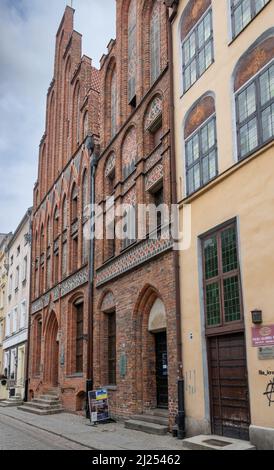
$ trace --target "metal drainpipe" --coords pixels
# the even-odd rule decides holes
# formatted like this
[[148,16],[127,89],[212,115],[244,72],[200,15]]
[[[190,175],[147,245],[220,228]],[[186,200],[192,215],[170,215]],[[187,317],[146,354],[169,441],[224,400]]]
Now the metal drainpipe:
[[[94,276],[94,245],[93,226],[91,226],[90,231],[91,237],[90,241],[89,272],[88,304],[88,347],[87,370],[87,378],[86,389],[87,393],[86,400],[86,418],[88,419],[90,416],[89,412],[88,397],[88,391],[93,390],[93,298]],[[90,159],[90,203],[92,210],[95,202],[95,179],[97,164],[97,156],[95,153],[95,143],[93,135],[88,135],[86,140],[85,145],[89,153]]]
[[[180,265],[179,252],[174,249],[174,263],[175,277],[176,299],[176,320],[177,342],[177,353],[178,375],[177,387],[178,393],[178,413],[176,417],[177,431],[177,439],[184,439],[186,435],[185,422],[185,408],[184,383],[182,349],[182,341],[181,310],[180,287]],[[171,179],[172,203],[177,205],[177,186],[176,169],[175,146],[175,135],[174,131],[175,127],[174,118],[174,104],[173,59],[172,23],[177,13],[178,6],[176,2],[173,2],[173,11],[170,17],[169,15],[168,4],[167,6],[168,28],[168,43],[169,63],[170,85],[170,124],[171,140],[170,144],[171,150]]]

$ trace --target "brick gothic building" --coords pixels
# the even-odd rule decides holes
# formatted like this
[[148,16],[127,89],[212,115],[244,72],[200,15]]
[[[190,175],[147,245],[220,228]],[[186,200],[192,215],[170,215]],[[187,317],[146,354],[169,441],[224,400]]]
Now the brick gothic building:
[[[169,409],[170,424],[172,424],[177,410],[177,345],[174,255],[171,240],[148,239],[149,230],[146,226],[147,237],[143,240],[109,240],[96,241],[93,328],[93,377],[95,386],[108,386],[112,413],[121,417],[140,414],[157,407]],[[96,179],[96,201],[106,213],[106,201],[110,194],[114,196],[115,204],[128,203],[133,205],[164,202],[168,204],[172,203],[171,172],[170,90],[170,73],[168,63],[168,32],[166,7],[161,0],[117,0],[117,38],[108,44],[108,53],[101,58],[101,123],[100,136],[101,150]]]
[[54,77],[47,94],[46,130],[40,145],[38,180],[35,187],[34,201],[31,310],[31,327],[29,359],[29,397],[39,395],[49,388],[58,387],[63,404],[68,410],[82,410],[85,392],[88,362],[87,358],[88,350],[88,243],[84,242],[83,233],[86,221],[83,212],[85,204],[89,201],[89,163],[88,154],[84,144],[87,133],[98,134],[99,90],[99,72],[93,67],[89,58],[81,55],[81,35],[73,30],[73,21],[74,9],[67,7],[57,33],[54,72]]

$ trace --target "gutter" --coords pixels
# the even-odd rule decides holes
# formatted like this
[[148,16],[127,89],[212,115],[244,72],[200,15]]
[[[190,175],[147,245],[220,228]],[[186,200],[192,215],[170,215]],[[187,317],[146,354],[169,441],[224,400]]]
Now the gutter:
[[[178,412],[176,419],[177,428],[174,432],[178,439],[184,439],[186,435],[185,424],[184,376],[183,371],[182,342],[181,308],[180,283],[180,259],[178,250],[174,250],[174,263],[175,281],[176,303],[176,322],[177,344],[177,371],[178,377],[177,381],[178,393]],[[171,140],[170,144],[171,152],[171,182],[172,204],[177,204],[177,188],[176,167],[175,144],[175,139],[174,106],[174,85],[173,62],[173,48],[172,27],[172,23],[177,13],[178,7],[178,1],[170,1],[166,0],[165,3],[167,8],[168,28],[168,48],[169,64],[170,86],[170,126]],[[169,16],[169,8],[172,8],[172,12]]]

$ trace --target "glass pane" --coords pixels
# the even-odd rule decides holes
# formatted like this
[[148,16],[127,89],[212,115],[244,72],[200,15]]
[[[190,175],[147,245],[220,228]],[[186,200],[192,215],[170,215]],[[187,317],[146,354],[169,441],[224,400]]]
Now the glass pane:
[[261,104],[263,105],[269,101],[274,98],[274,65],[272,65],[260,78],[260,84],[261,100]]
[[245,1],[237,2],[239,4],[234,13],[234,20],[235,34],[238,34],[251,20],[251,0],[243,0]]
[[188,192],[188,194],[190,194],[194,192],[194,183],[193,178],[194,172],[192,167],[187,173]]
[[256,14],[263,8],[266,3],[268,3],[269,0],[255,0],[255,14]]
[[240,129],[240,153],[241,157],[242,157],[246,155],[258,146],[258,140],[257,123],[255,118],[254,118]]
[[209,158],[208,156],[204,158],[203,157],[202,164],[202,170],[203,174],[202,176],[203,184],[206,184],[209,180]]
[[221,236],[222,246],[222,257],[223,273],[227,273],[238,268],[237,242],[236,231],[236,227],[230,227],[230,228],[222,232]]
[[209,177],[210,179],[214,178],[217,174],[216,154],[216,153],[215,149],[214,151],[213,150],[209,155]]
[[224,304],[225,318],[225,322],[228,322],[240,320],[241,316],[240,301],[239,285],[239,281],[238,276],[235,276],[224,280]]
[[218,274],[218,259],[217,240],[216,236],[212,236],[204,242],[204,252],[205,268],[204,266],[205,272],[205,276],[206,280],[216,277]]
[[200,51],[198,59],[199,63],[199,75],[201,75],[205,72],[206,68],[205,50],[205,49],[204,48]]
[[187,162],[187,166],[190,166],[193,162],[199,158],[199,137],[197,133],[196,135],[187,142],[186,146]]
[[239,122],[243,122],[245,120],[252,114],[256,111],[256,95],[255,84],[253,83],[246,89],[241,93],[239,94],[238,98],[239,118]]
[[212,283],[214,284],[207,285],[206,288],[206,305],[207,321],[207,325],[210,326],[214,326],[220,324],[221,318],[220,309],[220,305],[219,284],[217,283]]
[[265,142],[270,139],[274,136],[274,105],[273,103],[270,107],[266,108],[266,109],[262,114],[262,120],[263,138],[263,142]]
[[194,189],[196,190],[201,186],[200,175],[200,164],[196,164],[194,168]]
[[213,60],[212,51],[212,40],[206,45],[205,50],[205,63],[206,69],[210,66]]

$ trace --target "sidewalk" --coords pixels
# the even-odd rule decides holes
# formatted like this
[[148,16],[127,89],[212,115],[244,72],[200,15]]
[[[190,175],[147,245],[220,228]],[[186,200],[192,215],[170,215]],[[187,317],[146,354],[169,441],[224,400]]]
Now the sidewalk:
[[83,417],[67,413],[63,413],[50,416],[40,416],[34,415],[21,411],[16,408],[6,408],[0,410],[0,414],[4,415],[26,424],[49,432],[56,435],[67,439],[78,444],[81,444],[93,450],[178,450],[183,450],[182,442],[174,438],[169,434],[166,436],[160,436],[152,435],[137,431],[125,429],[123,423],[113,423],[101,425],[94,427],[90,425],[90,422]]

